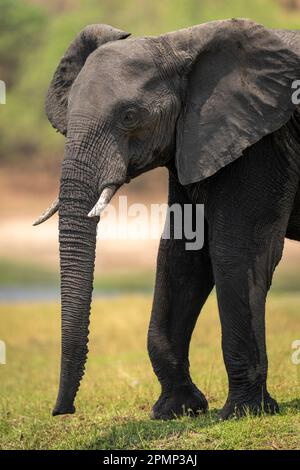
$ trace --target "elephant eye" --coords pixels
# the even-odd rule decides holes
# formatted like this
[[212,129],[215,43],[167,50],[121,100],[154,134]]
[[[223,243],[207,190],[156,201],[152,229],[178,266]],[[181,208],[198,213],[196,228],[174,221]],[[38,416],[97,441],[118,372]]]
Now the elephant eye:
[[122,123],[124,127],[129,128],[134,128],[138,123],[138,115],[135,109],[127,109],[122,113],[121,120],[121,125]]
[[147,116],[149,115],[149,111],[143,106],[136,106],[128,105],[119,110],[118,117],[119,125],[123,130],[128,131],[132,131],[143,126],[144,123],[148,120]]

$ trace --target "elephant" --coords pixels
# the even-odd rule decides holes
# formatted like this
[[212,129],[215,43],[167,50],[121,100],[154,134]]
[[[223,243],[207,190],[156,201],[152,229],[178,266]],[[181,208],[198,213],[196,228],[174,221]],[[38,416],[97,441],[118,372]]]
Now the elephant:
[[201,250],[185,250],[185,238],[162,238],[159,245],[154,296],[147,343],[151,363],[161,386],[161,394],[151,410],[153,419],[171,419],[187,412],[193,417],[208,409],[208,401],[192,380],[189,370],[189,344],[198,316],[212,289],[216,290],[222,333],[222,349],[228,380],[228,397],[220,413],[220,420],[247,413],[278,413],[278,404],[266,389],[268,364],[265,336],[265,304],[274,271],[281,258],[285,237],[300,241],[300,106],[293,96],[295,85],[300,78],[300,33],[296,31],[270,29],[251,20],[234,18],[209,22],[157,36],[133,37],[128,33],[103,24],[87,25],[73,40],[56,69],[46,97],[46,113],[52,126],[66,137],[62,164],[59,196],[35,223],[42,223],[58,210],[61,283],[62,342],[60,384],[53,415],[75,413],[74,401],[83,376],[88,350],[89,318],[92,295],[97,227],[101,213],[120,187],[145,172],[158,167],[165,167],[169,177],[168,205],[205,204],[205,242]]

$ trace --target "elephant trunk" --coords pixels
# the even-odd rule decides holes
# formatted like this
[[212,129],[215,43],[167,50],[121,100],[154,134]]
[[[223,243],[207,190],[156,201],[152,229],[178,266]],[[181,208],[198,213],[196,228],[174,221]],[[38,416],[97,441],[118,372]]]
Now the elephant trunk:
[[[96,242],[96,235],[98,218],[90,219],[87,215],[97,199],[97,194],[87,185],[74,176],[64,175],[69,172],[63,169],[60,192],[59,225],[60,258],[61,280],[61,318],[62,332],[61,369],[59,391],[53,415],[75,413],[74,401],[84,370],[88,349],[89,318],[92,292]],[[74,175],[79,171],[78,164]],[[88,171],[85,166],[84,172]]]
[[[126,164],[117,150],[113,151],[113,144],[109,145],[110,153],[109,157],[98,145],[92,146],[92,150],[83,143],[85,139],[75,141],[67,138],[66,149],[63,163],[59,199],[59,232],[60,254],[61,284],[61,316],[62,330],[61,369],[59,391],[56,404],[53,411],[53,415],[71,413],[75,412],[74,402],[84,371],[88,350],[89,319],[93,284],[95,258],[97,223],[99,222],[98,209],[94,215],[90,212],[97,203],[100,193],[106,188],[119,187],[126,178]],[[112,196],[114,191],[103,192]],[[86,133],[82,132],[83,138]]]

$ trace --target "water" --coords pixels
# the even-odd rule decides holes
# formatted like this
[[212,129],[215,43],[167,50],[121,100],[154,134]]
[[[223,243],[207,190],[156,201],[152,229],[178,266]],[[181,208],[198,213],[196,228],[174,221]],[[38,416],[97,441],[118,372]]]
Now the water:
[[60,299],[60,292],[58,288],[52,287],[28,287],[16,286],[10,287],[0,287],[0,303],[14,302],[37,301],[52,301]]
[[[35,286],[11,286],[3,287],[3,285],[0,289],[0,303],[31,302],[60,301],[60,289],[55,287]],[[95,289],[93,293],[93,298],[112,298],[117,297],[124,294],[133,293],[133,291],[115,290],[105,290]],[[137,289],[134,293],[145,294],[149,294],[150,290],[148,289]]]

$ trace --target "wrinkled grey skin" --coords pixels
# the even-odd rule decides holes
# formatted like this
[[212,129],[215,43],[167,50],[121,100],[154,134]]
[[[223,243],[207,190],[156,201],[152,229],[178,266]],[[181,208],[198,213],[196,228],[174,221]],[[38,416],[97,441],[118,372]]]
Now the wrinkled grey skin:
[[92,291],[97,223],[100,219],[87,217],[103,189],[113,184],[120,186],[142,173],[158,166],[169,168],[169,204],[204,203],[206,214],[206,239],[204,249],[197,251],[185,251],[185,240],[162,240],[159,248],[156,285],[148,339],[148,348],[153,367],[162,387],[162,393],[153,408],[153,417],[167,419],[188,410],[192,415],[207,409],[207,400],[190,378],[188,355],[189,343],[198,315],[212,288],[216,285],[222,328],[222,344],[229,385],[228,399],[221,413],[223,419],[244,413],[247,406],[253,412],[277,412],[278,406],[267,390],[267,359],[265,341],[265,301],[275,267],[280,259],[285,236],[300,240],[300,115],[291,100],[293,80],[300,79],[300,42],[298,32],[272,31],[246,20],[230,20],[205,24],[157,37],[127,39],[128,34],[104,25],[93,25],[84,29],[71,44],[56,71],[47,96],[46,111],[53,126],[66,136],[59,200],[59,231],[61,270],[62,348],[60,388],[53,415],[75,412],[74,401],[83,374],[87,353],[89,316]]

